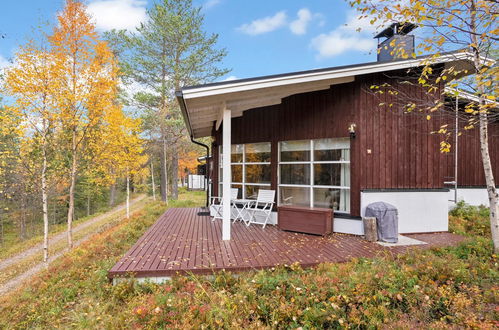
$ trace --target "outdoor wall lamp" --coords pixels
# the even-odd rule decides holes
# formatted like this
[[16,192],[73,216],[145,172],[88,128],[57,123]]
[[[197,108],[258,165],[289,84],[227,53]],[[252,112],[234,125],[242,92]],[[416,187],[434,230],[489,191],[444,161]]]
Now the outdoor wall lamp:
[[350,135],[350,139],[351,137],[352,139],[356,137],[356,125],[355,123],[351,123],[348,128],[348,131]]

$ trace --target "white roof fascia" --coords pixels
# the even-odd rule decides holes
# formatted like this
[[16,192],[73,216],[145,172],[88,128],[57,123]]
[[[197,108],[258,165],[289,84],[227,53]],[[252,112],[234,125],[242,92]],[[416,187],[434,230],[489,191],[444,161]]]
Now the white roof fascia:
[[[460,98],[477,103],[481,102],[480,101],[480,97],[476,95],[466,91],[460,89],[449,87],[445,87],[445,92],[454,96],[457,94],[458,98]],[[484,102],[490,104],[494,104],[498,106],[499,106],[499,103],[492,100],[486,99],[484,99]]]

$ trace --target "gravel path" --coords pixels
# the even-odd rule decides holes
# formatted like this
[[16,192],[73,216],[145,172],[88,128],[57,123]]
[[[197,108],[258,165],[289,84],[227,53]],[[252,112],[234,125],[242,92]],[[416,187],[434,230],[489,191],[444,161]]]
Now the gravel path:
[[[47,266],[42,262],[34,264],[30,269],[6,282],[0,288],[0,296],[4,295],[12,290],[22,283],[25,280],[44,269]],[[39,244],[20,253],[1,261],[0,262],[0,271],[23,260],[43,251],[43,244]],[[110,217],[126,209],[126,204],[122,204],[109,211],[91,219],[79,224],[73,228],[73,235],[101,221],[105,218]],[[49,243],[49,252],[50,250],[50,246],[59,242],[67,239],[67,233],[64,231],[50,238]],[[77,247],[97,232],[92,232],[73,243],[73,247]],[[65,249],[54,254],[49,257],[49,264],[69,250],[67,247]],[[141,195],[129,202],[131,206],[142,200],[147,196]],[[107,228],[106,225],[98,230],[101,231]],[[126,218],[124,214],[122,218]]]

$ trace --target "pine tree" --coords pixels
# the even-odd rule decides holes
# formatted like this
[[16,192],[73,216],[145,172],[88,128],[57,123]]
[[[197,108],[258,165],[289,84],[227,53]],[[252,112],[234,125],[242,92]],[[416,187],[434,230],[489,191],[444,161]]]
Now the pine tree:
[[[135,32],[116,31],[106,34],[108,39],[118,55],[121,67],[129,83],[137,83],[143,90],[134,92],[130,99],[132,104],[143,110],[144,127],[154,138],[156,149],[160,151],[161,177],[161,194],[163,202],[167,200],[168,190],[168,176],[171,177],[172,186],[171,197],[176,200],[178,192],[178,143],[187,134],[174,98],[174,92],[183,86],[211,81],[225,74],[229,71],[219,67],[226,54],[226,49],[217,49],[218,34],[207,35],[203,30],[203,16],[199,8],[193,7],[192,0],[163,0],[155,3],[147,13],[147,19]],[[171,165],[168,172],[167,162],[171,156]]]

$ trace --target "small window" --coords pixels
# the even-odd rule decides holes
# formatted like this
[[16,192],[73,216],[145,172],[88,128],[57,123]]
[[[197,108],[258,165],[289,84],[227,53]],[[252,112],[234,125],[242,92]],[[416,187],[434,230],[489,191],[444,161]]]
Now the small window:
[[245,163],[254,163],[271,162],[271,148],[270,143],[257,143],[253,144],[245,144]]
[[242,163],[243,161],[243,145],[232,145],[231,148],[231,162],[234,163]]
[[349,139],[320,139],[318,140],[314,140],[314,161],[349,161]]
[[350,187],[350,179],[349,166],[348,164],[334,163],[314,163],[314,185],[331,186]]
[[310,161],[310,141],[306,140],[301,141],[286,141],[280,143],[280,162],[291,162]]
[[245,176],[246,174],[245,181],[247,183],[266,183],[271,184],[271,164],[245,164]]
[[280,189],[280,205],[290,205],[305,206],[310,207],[310,188],[306,187],[297,187],[285,186],[287,187],[282,186]]
[[310,164],[281,164],[280,167],[281,172],[280,173],[280,184],[289,184],[310,185]]

